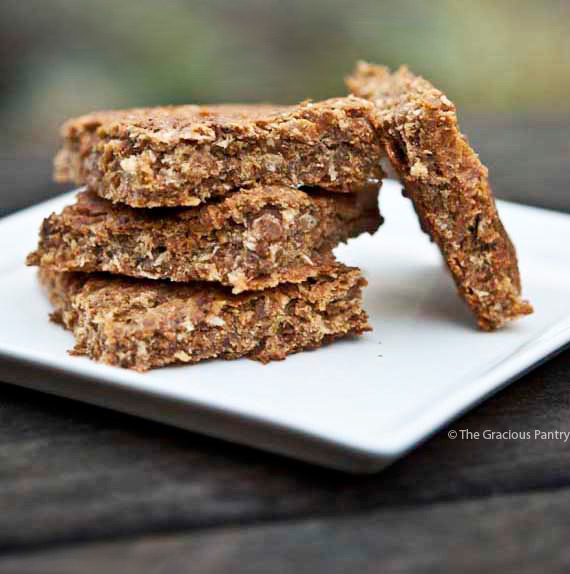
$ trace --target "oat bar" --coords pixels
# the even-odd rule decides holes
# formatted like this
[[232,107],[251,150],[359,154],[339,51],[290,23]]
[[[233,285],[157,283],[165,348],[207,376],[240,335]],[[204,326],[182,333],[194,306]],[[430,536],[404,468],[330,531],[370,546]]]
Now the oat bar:
[[79,192],[76,203],[47,218],[41,228],[39,245],[36,251],[28,256],[27,264],[53,268],[59,271],[108,272],[136,277],[167,279],[180,282],[196,280],[215,281],[232,287],[234,292],[272,287],[282,282],[299,282],[318,273],[319,266],[331,258],[330,250],[340,242],[362,233],[376,231],[381,221],[378,209],[378,190],[376,186],[351,194],[310,193],[282,186],[258,187],[237,192],[216,204],[191,208],[135,209],[102,199],[91,192]]
[[317,277],[298,284],[283,284],[275,288],[233,296],[227,289],[209,284],[178,284],[169,282],[131,279],[108,275],[59,272],[40,268],[40,280],[55,308],[52,318],[73,332],[77,342],[72,354],[84,355],[105,363],[142,371],[174,363],[192,363],[216,357],[227,359],[247,357],[264,362],[283,359],[288,355],[306,349],[316,348],[336,338],[363,333],[370,330],[365,312],[361,309],[361,289],[366,283],[357,269],[336,263],[323,267]]
[[369,179],[379,180],[382,176],[380,165],[381,145],[369,120],[371,104],[364,100],[351,96],[318,102],[306,102],[292,106],[250,105],[175,106],[98,112],[70,120],[62,127],[63,147],[56,156],[54,176],[59,181],[71,181],[88,187],[102,197],[136,207],[195,206],[209,198],[224,195],[239,187],[249,187],[254,184],[320,187],[331,191],[350,192],[365,185]]
[[354,95],[370,99],[375,105],[373,120],[382,135],[389,158],[402,180],[407,194],[412,200],[422,227],[438,245],[453,276],[460,293],[476,316],[479,326],[485,330],[494,330],[510,320],[533,312],[530,304],[521,298],[521,286],[515,250],[499,218],[485,168],[463,134],[459,131],[455,106],[446,96],[424,79],[403,68],[393,74],[386,68],[361,62],[346,83]]

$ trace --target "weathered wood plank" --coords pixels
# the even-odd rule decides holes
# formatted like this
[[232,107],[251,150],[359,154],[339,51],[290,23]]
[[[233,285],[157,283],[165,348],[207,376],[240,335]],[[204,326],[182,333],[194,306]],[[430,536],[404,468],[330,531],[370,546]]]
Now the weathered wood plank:
[[[313,515],[342,513],[385,507],[403,506],[570,485],[570,443],[559,440],[449,440],[445,431],[379,475],[364,477],[349,476],[177,430],[135,418],[6,385],[0,385],[0,548],[4,550],[91,539]],[[452,428],[474,431],[570,430],[570,409],[568,388],[570,351],[567,351],[462,418]]]
[[49,156],[37,157],[0,157],[0,216],[50,198],[72,188],[72,186],[52,183],[52,161]]
[[550,118],[514,117],[499,115],[494,117],[484,116],[476,117],[468,115],[462,123],[462,127],[489,170],[491,183],[497,196],[506,199],[548,208],[570,211],[570,196],[567,191],[570,184],[570,175],[567,167],[570,160],[570,151],[568,135],[570,128],[570,117],[562,118],[553,114]]
[[97,544],[42,552],[25,556],[13,556],[0,559],[0,573],[51,574],[117,572],[124,574],[150,572],[174,574],[192,572],[207,574],[253,572],[279,574],[324,572],[328,574],[392,572],[404,573],[479,572],[555,573],[569,572],[570,552],[567,542],[570,513],[570,490],[566,490],[491,498],[486,500],[439,504],[410,509],[376,511],[349,517],[330,517],[273,525],[260,525],[119,541],[111,544]]

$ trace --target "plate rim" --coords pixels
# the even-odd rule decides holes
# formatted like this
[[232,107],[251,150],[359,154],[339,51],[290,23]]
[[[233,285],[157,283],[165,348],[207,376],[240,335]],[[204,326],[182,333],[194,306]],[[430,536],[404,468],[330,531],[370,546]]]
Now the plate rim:
[[[466,385],[458,384],[458,388],[434,407],[414,425],[403,425],[408,431],[394,434],[399,440],[387,441],[373,441],[369,444],[332,437],[322,432],[299,428],[235,407],[213,404],[199,397],[184,399],[169,390],[159,391],[142,386],[138,378],[146,375],[98,363],[79,362],[67,365],[61,358],[23,348],[19,345],[12,346],[3,344],[0,348],[0,359],[56,374],[60,380],[70,377],[85,379],[110,386],[137,397],[141,395],[157,400],[177,402],[186,406],[189,410],[215,414],[214,419],[224,416],[240,422],[271,430],[284,435],[273,447],[259,446],[251,437],[245,442],[252,446],[351,472],[374,472],[386,466],[461,416],[467,411],[545,362],[570,345],[570,313],[546,328],[518,347],[480,376],[469,377],[470,383]],[[5,232],[6,227],[18,226],[37,211],[44,214],[51,208],[60,208],[82,188],[65,193],[0,219],[0,238]],[[53,394],[114,409],[234,442],[241,442],[222,432],[206,431],[193,425],[182,425],[171,422],[163,417],[137,413],[135,409],[127,410],[77,397],[72,393],[54,392]],[[530,212],[540,211],[544,216],[553,216],[570,222],[570,215],[563,212],[511,202],[497,201],[499,210],[503,207]],[[323,457],[313,450],[295,453],[285,444],[292,436],[298,441],[314,443],[313,447],[324,448],[334,454]],[[21,271],[22,259],[15,255],[0,265],[0,274],[7,275]],[[3,381],[41,391],[51,392],[39,384],[11,381],[3,374]],[[429,418],[431,425],[422,421]]]

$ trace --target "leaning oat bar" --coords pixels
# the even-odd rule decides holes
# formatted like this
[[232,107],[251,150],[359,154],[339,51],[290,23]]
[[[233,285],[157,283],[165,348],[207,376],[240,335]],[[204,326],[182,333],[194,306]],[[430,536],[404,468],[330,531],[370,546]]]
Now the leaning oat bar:
[[283,359],[288,355],[306,349],[316,348],[334,339],[370,330],[365,312],[361,309],[361,289],[366,283],[358,270],[337,263],[322,267],[319,276],[298,284],[284,284],[272,289],[233,296],[227,289],[198,283],[186,284],[147,280],[137,280],[113,276],[58,272],[40,267],[40,279],[56,309],[52,317],[74,333],[77,342],[72,354],[84,355],[105,363],[142,371],[174,363],[192,363],[211,358],[235,359],[244,356],[264,362]]
[[423,78],[415,76],[404,67],[392,75],[387,68],[359,63],[354,73],[347,80],[348,87],[355,95],[370,99],[375,105],[373,119],[384,141],[388,156],[402,180],[407,194],[412,200],[422,227],[438,245],[453,276],[459,291],[475,315],[481,328],[487,330],[498,328],[507,321],[532,312],[530,304],[521,298],[521,286],[515,250],[499,218],[485,168],[463,134],[459,131],[455,107],[444,94]]
[[88,187],[102,197],[136,207],[195,206],[211,197],[224,195],[238,188],[260,183],[265,185],[316,186],[332,191],[349,192],[366,184],[370,179],[379,180],[382,176],[380,165],[381,145],[369,120],[371,104],[364,100],[351,96],[314,103],[308,102],[293,106],[249,105],[177,106],[98,112],[70,120],[62,126],[63,148],[55,158],[55,178],[60,181],[71,181]]
[[136,277],[167,279],[180,282],[195,280],[214,281],[233,287],[233,292],[271,287],[283,282],[299,282],[318,274],[320,265],[331,258],[330,250],[340,242],[364,232],[374,232],[380,224],[376,186],[351,194],[330,194],[314,191],[310,193],[282,186],[257,187],[236,192],[217,204],[192,208],[136,209],[112,203],[89,192],[79,193],[76,203],[47,218],[41,226],[39,248],[27,258],[28,264],[44,266],[59,271],[108,272]]

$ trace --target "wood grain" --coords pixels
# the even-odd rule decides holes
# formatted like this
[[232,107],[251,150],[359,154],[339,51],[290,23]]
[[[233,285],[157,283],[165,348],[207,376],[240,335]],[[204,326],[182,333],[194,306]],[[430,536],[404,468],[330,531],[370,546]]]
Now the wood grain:
[[495,497],[480,501],[436,504],[425,507],[378,511],[345,517],[319,518],[274,525],[261,525],[125,540],[110,544],[97,544],[0,559],[0,574],[64,574],[68,573],[97,574],[104,572],[174,574],[193,572],[216,574],[229,573],[313,574],[320,571],[329,574],[395,572],[399,574],[457,572],[472,574],[483,572],[566,573],[570,567],[570,550],[567,544],[568,508],[570,504],[570,489],[559,491]]

